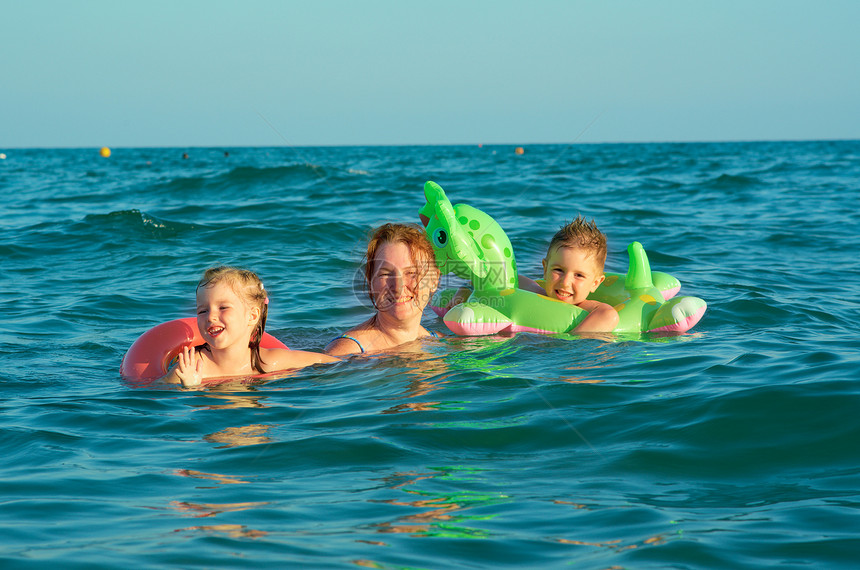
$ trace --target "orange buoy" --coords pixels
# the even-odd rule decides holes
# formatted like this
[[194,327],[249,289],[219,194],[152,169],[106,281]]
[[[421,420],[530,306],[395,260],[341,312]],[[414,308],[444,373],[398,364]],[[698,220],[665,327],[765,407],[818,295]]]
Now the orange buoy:
[[102,147],[100,150],[100,155],[105,158],[107,158],[111,156],[111,150],[107,147]]

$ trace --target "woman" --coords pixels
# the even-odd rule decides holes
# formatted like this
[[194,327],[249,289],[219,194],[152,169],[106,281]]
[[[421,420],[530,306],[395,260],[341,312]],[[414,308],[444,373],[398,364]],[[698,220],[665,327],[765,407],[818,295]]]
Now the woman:
[[420,338],[437,335],[426,330],[420,323],[423,311],[439,284],[439,272],[435,262],[435,253],[422,228],[417,225],[387,223],[376,229],[369,242],[366,256],[365,277],[371,301],[376,309],[374,316],[336,338],[326,347],[326,353],[335,356],[386,350]]

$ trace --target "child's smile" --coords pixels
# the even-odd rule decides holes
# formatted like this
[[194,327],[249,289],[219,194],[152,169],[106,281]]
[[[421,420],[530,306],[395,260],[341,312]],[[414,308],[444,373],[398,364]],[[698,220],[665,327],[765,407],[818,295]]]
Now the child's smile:
[[254,321],[249,308],[226,280],[198,289],[197,317],[199,330],[206,341],[214,348],[224,348],[240,342],[247,346],[246,336],[249,338]]
[[604,278],[603,272],[599,272],[593,255],[583,249],[562,246],[556,248],[549,253],[548,258],[543,260],[546,296],[570,304],[578,305],[584,301],[591,292],[595,291]]

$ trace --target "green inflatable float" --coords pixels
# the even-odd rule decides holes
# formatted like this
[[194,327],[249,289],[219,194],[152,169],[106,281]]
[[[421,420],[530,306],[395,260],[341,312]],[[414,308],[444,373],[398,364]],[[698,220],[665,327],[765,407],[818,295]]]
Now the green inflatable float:
[[[452,205],[442,188],[429,180],[424,187],[426,202],[419,213],[427,235],[435,250],[436,260],[442,274],[452,273],[471,282],[472,292],[466,301],[447,308],[458,289],[445,289],[437,292],[430,304],[452,332],[459,335],[487,335],[508,332],[565,333],[574,329],[587,313],[581,308],[535,293],[517,288],[518,277],[513,249],[505,232],[493,218],[480,210],[465,204]],[[605,281],[588,298],[611,304],[619,312],[619,324],[613,332],[681,333],[690,329],[700,320],[706,309],[706,302],[696,297],[674,297],[680,288],[680,282],[668,274],[651,271],[647,256],[640,242],[634,242],[627,247],[630,260],[627,274],[606,273]]]

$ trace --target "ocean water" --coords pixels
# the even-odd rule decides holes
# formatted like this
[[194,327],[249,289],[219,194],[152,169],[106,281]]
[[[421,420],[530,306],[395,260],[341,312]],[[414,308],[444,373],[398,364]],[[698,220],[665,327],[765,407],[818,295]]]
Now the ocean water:
[[[0,567],[5,568],[438,568],[856,568],[860,557],[860,284],[857,253],[860,248],[860,141],[694,144],[534,145],[518,156],[512,146],[118,149],[106,160],[94,149],[2,149],[0,221]],[[272,295],[268,331],[296,349],[321,350],[330,338],[370,315],[357,273],[368,229],[385,221],[416,221],[425,180],[437,181],[455,203],[466,202],[494,216],[510,235],[521,272],[535,276],[553,231],[579,213],[595,219],[610,239],[607,271],[626,271],[626,246],[635,239],[645,246],[653,268],[679,277],[683,294],[705,298],[710,308],[690,334],[667,338],[566,339],[535,335],[427,340],[393,356],[361,358],[286,374],[262,383],[196,391],[123,382],[118,371],[123,354],[137,337],[155,324],[193,314],[194,286],[205,267],[225,262],[257,270]],[[444,325],[428,311],[425,325],[444,332]]]

